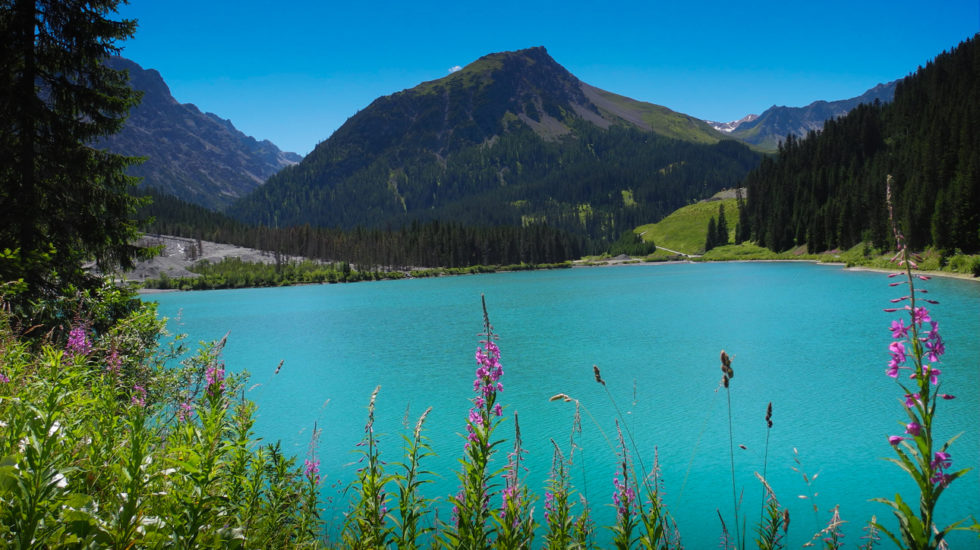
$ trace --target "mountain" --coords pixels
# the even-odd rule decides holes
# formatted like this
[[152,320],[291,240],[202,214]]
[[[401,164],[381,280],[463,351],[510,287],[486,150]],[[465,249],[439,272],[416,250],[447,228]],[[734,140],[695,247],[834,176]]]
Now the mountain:
[[194,104],[180,104],[173,98],[167,85],[157,71],[144,69],[134,62],[121,57],[112,57],[106,65],[117,70],[127,70],[132,87],[143,92],[142,102],[132,110],[122,131],[106,139],[100,146],[120,154],[147,157],[144,163],[129,170],[130,175],[144,177],[142,185],[155,188],[185,200],[211,209],[220,210],[256,188],[274,173],[301,160],[300,155],[281,151],[269,141],[258,141],[236,129],[231,122],[211,113],[202,113]]
[[276,174],[261,187],[229,208],[228,213],[245,222],[284,226],[306,224],[339,228],[399,226],[433,220],[490,225],[522,225],[540,223],[596,238],[608,238],[625,229],[658,219],[682,205],[736,184],[759,160],[759,154],[690,116],[614,94],[583,83],[539,48],[490,54],[445,77],[373,101],[314,149],[303,161]]
[[[732,123],[726,123],[734,127],[728,133],[733,137],[766,150],[775,151],[778,147],[779,142],[785,140],[787,135],[802,137],[811,131],[820,130],[826,121],[846,114],[860,104],[878,101],[886,103],[892,100],[898,80],[883,84],[879,84],[858,97],[835,101],[816,101],[804,107],[773,106],[756,117],[749,119],[753,115]],[[715,123],[711,123],[714,128],[722,130]]]
[[765,160],[746,179],[748,201],[741,222],[760,245],[781,251],[806,243],[811,252],[850,248],[864,241],[881,250],[895,246],[889,210],[886,206],[886,182],[890,177],[894,219],[912,250],[934,247],[948,256],[957,250],[969,253],[980,252],[980,39],[980,33],[940,56],[896,84],[892,103],[861,104],[845,116],[828,121],[821,132],[784,142],[777,157]]
[[754,114],[750,114],[738,120],[729,122],[704,121],[719,132],[730,133],[744,123],[753,121],[759,117],[759,115]]

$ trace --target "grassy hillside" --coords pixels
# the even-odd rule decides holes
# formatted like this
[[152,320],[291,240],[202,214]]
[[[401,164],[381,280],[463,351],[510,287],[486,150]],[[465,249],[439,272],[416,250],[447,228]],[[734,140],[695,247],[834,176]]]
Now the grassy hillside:
[[638,227],[634,230],[647,241],[652,240],[659,246],[687,254],[703,254],[709,220],[713,217],[717,217],[720,203],[724,205],[726,219],[728,223],[730,240],[734,239],[735,222],[738,218],[737,199],[724,199],[699,202],[683,207],[675,211],[659,222]]
[[595,103],[604,114],[622,118],[642,128],[651,130],[666,137],[697,143],[714,144],[727,136],[716,131],[702,120],[674,111],[662,106],[636,100],[610,92],[589,86],[582,87],[588,98]]

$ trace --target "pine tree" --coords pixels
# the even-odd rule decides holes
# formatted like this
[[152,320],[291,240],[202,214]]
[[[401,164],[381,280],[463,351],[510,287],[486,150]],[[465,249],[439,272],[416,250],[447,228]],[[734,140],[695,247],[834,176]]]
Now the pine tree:
[[716,222],[713,216],[709,221],[707,228],[707,234],[704,249],[705,252],[708,252],[716,246],[717,231],[716,227]]
[[132,219],[139,202],[127,193],[135,181],[122,172],[135,160],[92,147],[99,139],[120,130],[129,108],[137,103],[138,95],[128,85],[127,74],[106,68],[102,62],[120,51],[115,42],[132,36],[137,24],[131,20],[110,20],[120,0],[73,1],[55,0],[1,0],[0,9],[0,129],[0,213],[0,283],[20,280],[19,290],[24,298],[48,296],[70,285],[83,286],[94,281],[82,268],[83,261],[94,260],[102,270],[130,266],[140,251],[131,244],[138,231]]
[[729,234],[728,225],[725,217],[724,204],[719,204],[719,211],[718,220],[716,228],[716,235],[714,241],[714,246],[723,246],[728,244],[729,238]]

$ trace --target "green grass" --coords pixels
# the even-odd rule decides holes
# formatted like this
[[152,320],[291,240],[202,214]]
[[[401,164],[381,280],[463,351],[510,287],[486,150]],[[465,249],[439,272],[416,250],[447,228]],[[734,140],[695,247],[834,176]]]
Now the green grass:
[[[840,263],[850,267],[864,267],[873,269],[896,270],[897,266],[891,259],[893,252],[877,250],[868,245],[861,243],[845,251],[830,251],[813,254],[805,252],[805,245],[783,252],[775,252],[751,242],[747,242],[739,245],[729,245],[715,248],[702,256],[693,260],[700,261],[787,260],[805,260],[826,263]],[[920,271],[963,275],[976,277],[980,276],[980,255],[956,254],[944,255],[939,251],[930,249],[918,254],[917,264]]]
[[713,144],[719,142],[722,136],[703,121],[658,105],[639,101],[607,91],[597,89],[598,94],[608,101],[623,109],[636,113],[654,132],[671,138],[698,143]]
[[717,201],[700,202],[683,207],[675,211],[659,222],[638,227],[634,231],[641,235],[645,241],[653,240],[660,247],[664,247],[687,254],[703,254],[709,220],[713,217],[717,217],[720,204],[724,204],[730,239],[734,239],[735,222],[738,218],[737,200],[733,199],[725,199]]
[[[861,243],[847,250],[842,251],[834,250],[814,254],[808,253],[805,244],[784,252],[775,252],[751,242],[717,247],[705,254],[703,252],[709,219],[718,215],[719,204],[724,204],[730,242],[734,240],[735,225],[738,218],[737,199],[723,199],[696,203],[678,209],[659,222],[640,226],[634,229],[646,241],[653,240],[658,247],[656,253],[647,257],[646,261],[661,261],[687,259],[661,249],[663,247],[687,254],[702,255],[690,259],[705,261],[778,260],[802,260],[841,263],[849,267],[857,266],[878,269],[895,269],[895,264],[890,261],[893,252],[876,249],[865,243]],[[920,253],[917,262],[920,270],[973,276],[980,277],[980,255],[953,253],[944,254],[935,250],[927,250]]]

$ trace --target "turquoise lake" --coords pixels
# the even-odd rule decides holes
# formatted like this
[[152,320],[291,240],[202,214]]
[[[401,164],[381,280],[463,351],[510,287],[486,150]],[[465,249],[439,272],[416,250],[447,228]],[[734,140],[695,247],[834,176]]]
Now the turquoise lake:
[[[548,400],[559,392],[579,400],[584,407],[581,434],[576,436],[575,487],[589,498],[599,526],[613,523],[612,480],[619,464],[604,436],[614,439],[617,405],[648,470],[658,455],[666,503],[688,548],[717,547],[721,533],[718,510],[731,528],[734,519],[726,395],[720,387],[719,352],[723,349],[734,357],[731,390],[736,485],[743,493],[741,509],[751,531],[759,519],[763,488],[753,474],[762,471],[766,440],[765,410],[772,401],[774,426],[769,435],[767,477],[780,502],[790,508],[789,546],[798,548],[826,524],[838,504],[848,547],[857,545],[872,514],[893,526],[890,509],[870,498],[918,497],[909,477],[883,458],[894,456],[886,436],[904,432],[903,391],[886,374],[891,321],[901,314],[881,311],[903,291],[883,274],[805,263],[721,263],[621,266],[349,284],[160,294],[145,297],[158,302],[172,332],[188,333],[190,342],[219,339],[231,331],[223,356],[229,370],[251,372],[249,397],[259,404],[256,432],[267,442],[281,440],[285,449],[305,459],[314,423],[322,430],[317,450],[324,478],[325,519],[342,523],[342,490],[356,472],[354,446],[363,436],[370,394],[379,384],[375,431],[381,434],[382,457],[393,471],[401,456],[402,439],[427,407],[433,407],[424,431],[437,455],[422,464],[440,476],[427,490],[441,499],[440,518],[449,520],[444,497],[454,492],[475,368],[474,355],[482,328],[480,297],[483,293],[502,354],[506,438],[496,464],[503,465],[512,445],[512,418],[517,412],[527,455],[526,481],[539,494],[535,517],[542,522],[543,485],[552,463],[552,438],[568,453],[575,405]],[[963,433],[950,449],[954,469],[974,467],[942,495],[940,524],[980,513],[980,283],[938,277],[922,284],[940,304],[928,307],[946,343],[941,390],[957,398],[938,403],[937,441]],[[976,546],[976,537],[960,534],[952,539],[952,548]],[[592,365],[600,368],[610,396],[593,378]],[[599,541],[610,536],[600,527]]]

